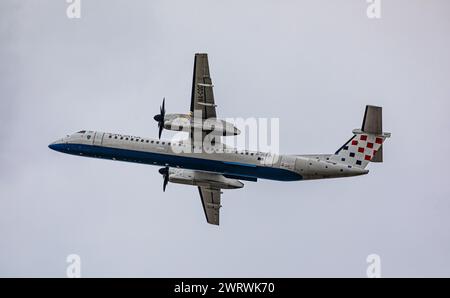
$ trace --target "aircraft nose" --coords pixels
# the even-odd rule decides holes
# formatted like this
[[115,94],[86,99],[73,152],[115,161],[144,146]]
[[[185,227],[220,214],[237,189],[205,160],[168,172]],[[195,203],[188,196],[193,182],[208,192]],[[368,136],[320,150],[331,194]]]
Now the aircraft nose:
[[58,139],[58,141],[53,142],[48,145],[49,148],[56,151],[61,151],[61,143]]
[[56,142],[52,142],[54,143],[50,143],[48,146],[50,149],[55,150],[56,150]]

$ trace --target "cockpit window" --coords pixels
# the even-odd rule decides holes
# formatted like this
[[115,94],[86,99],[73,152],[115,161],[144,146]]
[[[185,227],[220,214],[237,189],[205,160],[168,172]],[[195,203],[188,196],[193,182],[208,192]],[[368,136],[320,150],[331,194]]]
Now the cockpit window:
[[84,130],[80,130],[82,131],[76,132],[79,133],[83,134],[87,131]]

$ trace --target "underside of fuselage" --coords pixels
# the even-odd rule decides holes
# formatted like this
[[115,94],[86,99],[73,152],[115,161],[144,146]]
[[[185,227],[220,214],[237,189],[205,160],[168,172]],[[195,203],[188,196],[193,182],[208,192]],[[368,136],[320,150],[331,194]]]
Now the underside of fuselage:
[[235,177],[243,180],[256,181],[257,178],[283,181],[295,181],[302,180],[302,176],[295,172],[285,169],[268,166],[208,159],[197,157],[135,150],[92,145],[67,143],[51,144],[50,148],[57,151],[73,155],[130,162],[160,166],[164,166],[212,172]]

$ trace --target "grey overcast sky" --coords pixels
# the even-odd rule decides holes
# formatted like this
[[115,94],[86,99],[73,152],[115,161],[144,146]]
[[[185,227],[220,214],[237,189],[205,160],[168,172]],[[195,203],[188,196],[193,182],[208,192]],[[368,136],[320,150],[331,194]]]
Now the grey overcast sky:
[[[252,1],[156,1],[82,0],[81,19],[67,19],[65,0],[1,0],[0,8],[0,276],[65,277],[67,255],[74,253],[81,257],[81,269],[83,277],[247,277],[366,276],[366,257],[373,253],[380,255],[383,277],[414,276],[450,276],[450,185],[449,181],[450,75],[450,0],[382,0],[381,20],[367,19],[365,0]],[[118,132],[151,137],[157,136],[157,126],[152,118],[165,95],[169,112],[185,112],[189,109],[193,59],[195,52],[208,52],[219,117],[276,117],[280,119],[280,150],[284,153],[332,153],[350,137],[352,129],[360,127],[365,104],[381,105],[384,109],[384,130],[393,133],[385,145],[385,163],[369,165],[370,175],[346,179],[281,183],[272,181],[247,182],[244,190],[224,191],[219,228],[206,224],[197,188],[172,184],[162,193],[162,180],[157,167],[75,157],[51,151],[46,147],[53,140],[82,129]]]

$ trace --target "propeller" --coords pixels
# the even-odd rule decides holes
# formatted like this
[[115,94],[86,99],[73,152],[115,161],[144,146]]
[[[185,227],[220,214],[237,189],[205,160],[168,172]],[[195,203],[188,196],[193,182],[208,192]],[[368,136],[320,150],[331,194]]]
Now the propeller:
[[167,166],[163,168],[161,168],[160,167],[159,172],[162,176],[163,174],[163,192],[165,192],[166,187],[169,181],[169,167]]
[[163,98],[162,104],[160,107],[160,114],[158,114],[154,116],[154,120],[158,122],[159,133],[158,135],[160,140],[162,132],[162,131],[164,127],[165,108],[165,98]]

